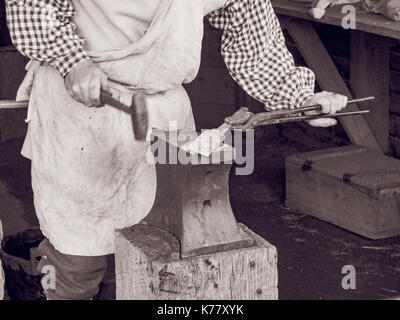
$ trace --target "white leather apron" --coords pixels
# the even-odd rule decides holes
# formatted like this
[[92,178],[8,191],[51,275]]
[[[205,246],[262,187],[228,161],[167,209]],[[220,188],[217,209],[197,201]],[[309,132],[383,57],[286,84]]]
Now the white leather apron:
[[[36,212],[43,232],[58,251],[67,254],[93,256],[114,253],[114,229],[133,225],[147,215],[153,204],[156,184],[154,167],[146,162],[147,143],[139,142],[134,139],[130,115],[109,106],[101,108],[89,108],[73,100],[66,91],[63,80],[53,66],[41,66],[36,71],[30,101],[30,120],[28,133],[22,153],[32,159],[32,182]],[[195,128],[190,103],[182,83],[191,81],[196,75],[199,67],[203,26],[204,4],[201,0],[157,0],[158,6],[148,0],[72,0],[77,12],[75,21],[80,31],[87,39],[87,47],[92,57],[106,72],[117,90],[143,90],[148,93],[147,98],[151,126],[167,130],[169,120],[177,121],[178,129]]]

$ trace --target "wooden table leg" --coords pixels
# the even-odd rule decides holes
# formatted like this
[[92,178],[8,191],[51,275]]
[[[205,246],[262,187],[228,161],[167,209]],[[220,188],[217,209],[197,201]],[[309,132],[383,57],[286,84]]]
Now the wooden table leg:
[[376,99],[374,103],[369,104],[370,114],[366,115],[366,119],[382,149],[385,153],[389,151],[389,102],[390,52],[389,48],[392,44],[392,40],[363,32],[351,30],[350,54],[351,53],[350,59],[351,63],[350,68],[350,82],[352,91],[358,97],[374,95]]
[[[347,96],[349,99],[353,99],[353,96],[345,83],[326,49],[315,30],[311,22],[302,20],[289,18],[284,16],[280,16],[280,20],[288,31],[300,52],[310,68],[315,72],[317,80],[323,90],[337,92]],[[353,116],[351,117],[342,117],[340,120],[344,128],[352,143],[366,146],[372,149],[382,151],[381,146],[367,122],[364,116]],[[355,104],[347,106],[347,111],[357,111],[361,109]]]

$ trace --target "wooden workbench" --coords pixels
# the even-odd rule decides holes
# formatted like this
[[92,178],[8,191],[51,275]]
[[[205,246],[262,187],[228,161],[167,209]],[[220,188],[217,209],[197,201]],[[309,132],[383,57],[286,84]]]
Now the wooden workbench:
[[[312,18],[309,13],[311,3],[297,2],[286,0],[271,0],[282,26],[289,33],[307,64],[315,72],[318,83],[323,90],[338,92],[352,98],[372,95],[376,96],[376,102],[367,106],[372,112],[368,115],[364,116],[342,118],[341,122],[350,139],[353,143],[367,146],[371,148],[385,152],[389,152],[389,89],[390,65],[389,61],[390,55],[389,48],[396,44],[396,40],[400,40],[400,22],[395,22],[379,15],[367,13],[361,9],[360,5],[354,5],[356,9],[356,29],[347,31],[350,35],[350,85],[346,85],[316,31],[318,25],[312,22],[328,24],[342,28],[342,20],[348,13],[342,13],[342,6],[336,6],[329,8],[323,18],[319,20]],[[365,106],[349,106],[348,110],[357,110],[367,107]]]

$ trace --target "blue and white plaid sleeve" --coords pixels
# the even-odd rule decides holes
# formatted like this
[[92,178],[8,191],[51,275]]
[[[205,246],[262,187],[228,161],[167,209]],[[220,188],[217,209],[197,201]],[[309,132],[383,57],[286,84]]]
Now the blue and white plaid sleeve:
[[266,110],[293,109],[303,106],[304,102],[314,94],[315,76],[310,69],[303,67],[296,67],[292,56],[285,45],[285,39],[278,20],[269,0],[228,0],[224,7],[211,13],[208,18],[211,25],[223,31],[221,52],[231,75],[234,79],[249,95],[265,104]]
[[6,0],[7,23],[13,43],[18,50],[24,55],[32,59],[47,63],[56,67],[63,77],[76,65],[89,57],[83,47],[84,40],[77,34],[75,25],[71,21],[72,16],[76,13],[69,1],[62,0]]

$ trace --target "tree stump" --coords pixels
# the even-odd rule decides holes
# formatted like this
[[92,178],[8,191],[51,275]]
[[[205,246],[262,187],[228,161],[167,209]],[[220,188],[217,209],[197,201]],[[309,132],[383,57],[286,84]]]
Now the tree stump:
[[138,224],[132,227],[116,231],[116,296],[118,300],[240,300],[274,300],[278,298],[277,279],[277,252],[275,247],[243,225],[239,224],[240,228],[254,240],[254,246],[179,259],[179,243],[177,239],[166,231],[153,227]]

